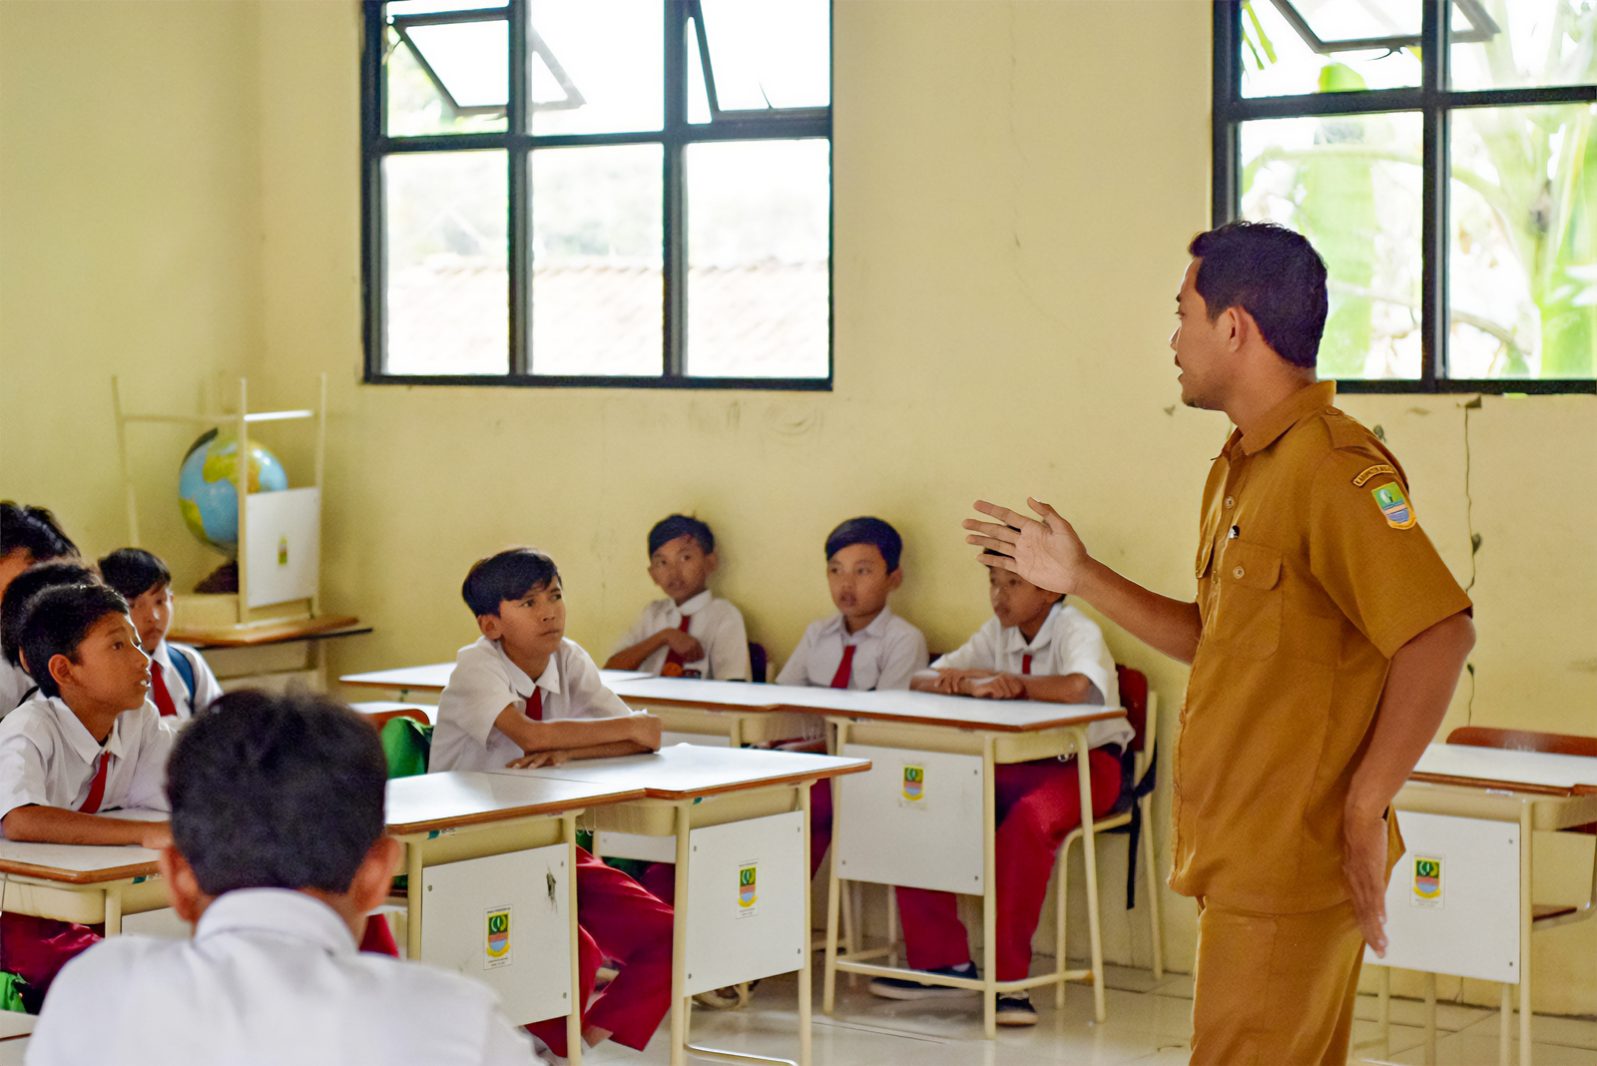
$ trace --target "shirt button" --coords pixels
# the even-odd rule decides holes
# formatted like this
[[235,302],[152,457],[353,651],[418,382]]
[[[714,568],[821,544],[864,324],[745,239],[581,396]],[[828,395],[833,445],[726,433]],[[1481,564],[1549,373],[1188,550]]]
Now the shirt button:
[[1235,499],[1231,496],[1227,496],[1224,500],[1224,506],[1228,509],[1233,508],[1235,504]]
[[1239,580],[1243,577],[1245,572],[1243,566],[1238,566],[1233,571],[1233,576]]

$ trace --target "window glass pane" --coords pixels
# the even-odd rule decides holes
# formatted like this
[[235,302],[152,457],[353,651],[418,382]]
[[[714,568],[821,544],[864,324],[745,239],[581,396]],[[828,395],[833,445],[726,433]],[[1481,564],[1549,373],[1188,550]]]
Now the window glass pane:
[[711,116],[701,54],[693,21],[689,19],[685,26],[685,45],[687,53],[687,118],[690,123],[702,125],[711,121]]
[[386,284],[384,299],[386,333],[385,372],[392,374],[502,374],[508,371],[507,162],[503,151],[390,155],[383,161],[385,220]]
[[663,127],[663,14],[658,0],[531,0],[531,40],[528,48],[533,101],[532,132],[537,135],[647,131]]
[[532,364],[534,373],[568,375],[660,375],[663,369],[662,148],[658,144],[608,147],[540,149],[531,154],[533,279],[532,286]]
[[1417,112],[1363,116],[1285,119],[1244,123],[1240,131],[1242,217],[1275,221],[1304,233],[1326,260],[1329,272],[1329,316],[1319,358],[1319,371],[1324,378],[1379,379],[1418,378],[1421,364],[1421,213],[1422,119]]
[[1597,5],[1581,0],[1484,0],[1472,21],[1456,6],[1451,23],[1450,79],[1454,88],[1466,90],[1597,83]]
[[[1317,53],[1275,0],[1246,0],[1241,13],[1241,43],[1242,95],[1248,97],[1291,95],[1416,86],[1420,84],[1421,66],[1417,47],[1378,47]],[[1420,29],[1422,0],[1295,0],[1289,7],[1296,11],[1316,38],[1325,44],[1382,37],[1418,39]]]
[[504,8],[508,0],[391,0],[385,7],[386,14],[390,16],[409,16],[469,10]]
[[[507,92],[508,62],[506,24],[502,21],[494,23],[476,23],[458,27],[417,27],[407,32],[412,35],[408,41],[391,27],[385,32],[386,132],[391,136],[503,131],[507,128],[504,108]],[[483,102],[486,96],[489,109],[463,112],[460,107],[469,101]],[[470,31],[439,37],[423,31],[441,30]],[[475,68],[471,76],[462,80],[458,73],[463,66]],[[431,74],[418,56],[418,50],[432,69]],[[452,101],[443,90],[460,94]]]
[[1580,104],[1536,107],[1459,109],[1452,116],[1449,374],[1465,378],[1591,378],[1597,375],[1597,106]]
[[826,106],[830,99],[830,5],[828,0],[701,0],[719,106],[723,111]]
[[824,378],[828,373],[829,287],[830,145],[824,140],[697,143],[686,147],[688,259],[686,373],[696,376]]

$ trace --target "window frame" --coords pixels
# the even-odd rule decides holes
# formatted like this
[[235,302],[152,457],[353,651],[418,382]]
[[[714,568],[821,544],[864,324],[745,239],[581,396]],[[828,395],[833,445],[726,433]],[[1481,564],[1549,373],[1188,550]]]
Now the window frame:
[[1452,0],[1422,0],[1422,73],[1420,86],[1352,92],[1244,98],[1241,89],[1242,0],[1213,0],[1212,224],[1216,226],[1239,217],[1240,126],[1254,120],[1402,112],[1419,113],[1422,119],[1421,378],[1390,380],[1337,379],[1337,390],[1348,393],[1431,394],[1471,393],[1518,394],[1597,393],[1597,379],[1472,379],[1448,377],[1445,372],[1449,331],[1447,284],[1449,265],[1449,120],[1453,111],[1473,108],[1597,102],[1597,85],[1583,85],[1481,90],[1448,89],[1447,16]]
[[[363,382],[368,384],[545,387],[737,389],[780,391],[831,391],[835,372],[835,147],[832,136],[832,102],[835,96],[835,21],[829,23],[827,106],[769,111],[721,111],[718,106],[700,0],[660,0],[664,25],[664,116],[659,130],[621,133],[540,135],[526,132],[531,73],[527,58],[529,0],[505,0],[505,5],[406,17],[407,24],[469,22],[501,17],[509,22],[509,81],[505,131],[392,136],[385,133],[385,20],[383,0],[362,0],[361,137]],[[687,305],[686,188],[683,154],[691,144],[796,139],[826,141],[830,159],[827,195],[827,360],[825,376],[809,378],[690,376],[685,373]],[[531,330],[531,152],[543,148],[627,145],[662,145],[662,250],[663,326],[661,375],[560,375],[532,373]],[[385,193],[381,170],[386,157],[414,153],[461,152],[486,149],[506,152],[509,330],[504,374],[396,374],[385,370]],[[688,123],[687,26],[692,22],[712,115],[708,123]]]

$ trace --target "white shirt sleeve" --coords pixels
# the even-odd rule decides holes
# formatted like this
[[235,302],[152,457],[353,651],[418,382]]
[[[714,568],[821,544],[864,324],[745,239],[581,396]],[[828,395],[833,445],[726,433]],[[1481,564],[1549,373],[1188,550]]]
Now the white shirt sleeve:
[[530,1035],[525,1029],[512,1024],[496,1003],[486,1012],[481,1053],[477,1060],[485,1066],[524,1066],[541,1061],[534,1055]]
[[1084,615],[1073,618],[1060,617],[1060,633],[1054,642],[1055,672],[1059,676],[1080,674],[1088,679],[1097,689],[1096,702],[1101,702],[1110,689],[1109,680],[1113,662],[1100,628]]
[[719,601],[721,606],[716,623],[705,635],[705,650],[709,668],[709,677],[718,680],[749,680],[751,671],[746,628],[741,612],[728,601]]
[[137,711],[123,712],[129,716],[136,716],[134,727],[137,735],[133,771],[123,807],[170,811],[170,805],[164,789],[165,771],[176,738],[175,727],[161,719],[148,703]]
[[929,656],[926,640],[920,630],[907,622],[900,626],[896,626],[884,637],[879,676],[876,685],[876,691],[907,689],[914,674],[928,666]]
[[562,692],[569,701],[570,717],[596,719],[627,716],[634,713],[625,703],[604,685],[596,665],[584,649],[568,642],[569,650],[562,658],[562,675],[560,681]]
[[996,664],[984,636],[984,630],[979,630],[954,651],[941,656],[930,665],[935,669],[973,669],[995,668]]
[[651,621],[652,611],[650,606],[646,606],[636,622],[625,632],[612,651],[612,655],[638,644],[657,631],[658,627],[651,627]]
[[813,634],[816,627],[813,623],[805,631],[799,643],[779,673],[776,680],[777,684],[802,686],[809,684],[807,667],[813,644]]
[[458,662],[438,700],[438,721],[448,719],[452,725],[481,747],[488,745],[499,713],[517,702],[518,697],[506,678],[484,661],[485,656],[473,655]]
[[48,805],[47,771],[48,755],[39,746],[38,741],[18,731],[7,730],[0,738],[0,821],[12,810],[29,805]]

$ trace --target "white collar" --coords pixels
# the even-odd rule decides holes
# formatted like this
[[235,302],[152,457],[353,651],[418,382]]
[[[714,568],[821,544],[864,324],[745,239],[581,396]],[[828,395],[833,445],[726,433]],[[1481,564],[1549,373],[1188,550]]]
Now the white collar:
[[675,605],[669,598],[666,602],[680,615],[692,616],[707,607],[713,598],[711,591],[706,588],[680,605]]
[[1018,626],[1003,627],[1002,632],[1003,649],[1007,651],[1034,654],[1047,648],[1054,639],[1054,632],[1064,607],[1064,600],[1054,604],[1034,637],[1028,642]]
[[212,936],[243,932],[262,933],[285,939],[300,940],[335,955],[355,955],[356,943],[347,924],[330,906],[302,892],[277,888],[251,888],[229,891],[212,901],[196,924],[194,940],[198,942]]
[[883,610],[864,628],[852,634],[848,633],[844,618],[840,612],[827,619],[823,626],[822,634],[827,636],[838,635],[846,642],[852,639],[856,644],[867,639],[875,639],[883,637],[887,626],[891,624],[893,616],[890,606],[884,606]]
[[523,698],[530,697],[534,686],[556,695],[562,691],[558,664],[560,656],[566,644],[563,638],[561,644],[550,656],[545,669],[536,682],[523,670],[512,661],[504,651],[500,640],[489,641],[495,653],[502,662],[508,673],[512,688]]
[[123,753],[119,727],[121,714],[115,721],[111,732],[104,747],[95,740],[83,723],[61,697],[44,698],[45,709],[54,717],[57,729],[76,755],[84,762],[92,764],[98,759],[103,750],[120,757]]

